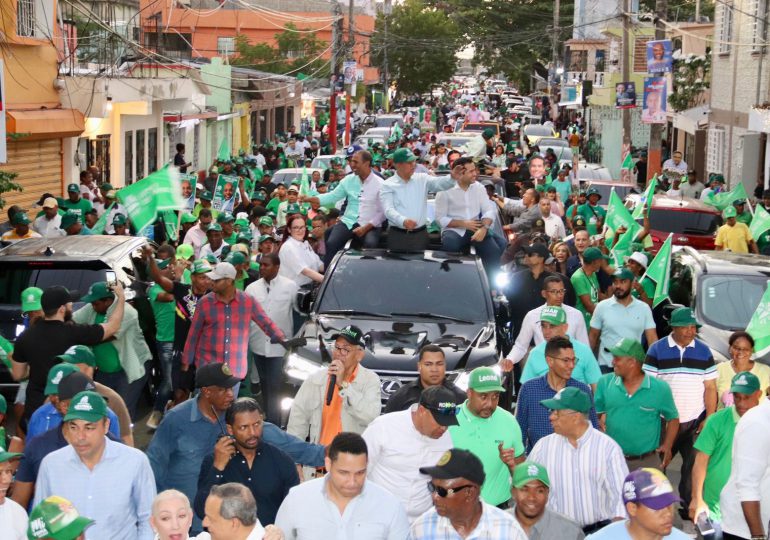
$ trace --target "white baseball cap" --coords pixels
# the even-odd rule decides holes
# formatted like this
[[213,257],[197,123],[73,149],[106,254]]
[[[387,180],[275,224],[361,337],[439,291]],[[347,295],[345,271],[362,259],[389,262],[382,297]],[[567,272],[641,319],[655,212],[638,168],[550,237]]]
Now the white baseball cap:
[[629,256],[627,260],[632,260],[636,262],[646,269],[648,266],[648,257],[643,253],[639,252],[635,252]]
[[43,202],[42,207],[45,208],[54,208],[58,207],[58,203],[56,199],[53,197],[47,197]]
[[209,274],[209,278],[214,281],[222,279],[235,279],[237,274],[236,270],[231,263],[223,262],[219,262]]

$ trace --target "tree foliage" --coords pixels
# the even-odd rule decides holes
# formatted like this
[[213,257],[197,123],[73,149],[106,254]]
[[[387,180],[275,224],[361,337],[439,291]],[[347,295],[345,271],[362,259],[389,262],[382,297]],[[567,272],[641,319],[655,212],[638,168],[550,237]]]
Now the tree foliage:
[[[457,60],[455,53],[462,45],[462,35],[455,21],[447,17],[443,10],[432,6],[427,6],[419,0],[407,0],[393,7],[392,15],[379,15],[376,21],[374,34],[371,39],[372,61],[382,71],[384,67],[385,50],[387,54],[390,79],[396,82],[398,90],[407,94],[428,92],[432,86],[449,80],[457,68]],[[387,38],[384,30],[387,18]]]
[[14,181],[18,177],[18,173],[5,171],[0,171],[0,209],[4,208],[6,202],[2,194],[12,191],[16,191],[20,192],[23,190],[22,186]]
[[301,30],[291,23],[287,23],[285,31],[275,34],[275,45],[264,43],[251,44],[247,36],[240,34],[235,37],[235,57],[231,60],[231,64],[279,74],[296,74],[301,71],[306,74],[310,73],[315,77],[328,77],[330,72],[328,61],[320,58],[322,52],[327,48],[326,44],[313,33]]

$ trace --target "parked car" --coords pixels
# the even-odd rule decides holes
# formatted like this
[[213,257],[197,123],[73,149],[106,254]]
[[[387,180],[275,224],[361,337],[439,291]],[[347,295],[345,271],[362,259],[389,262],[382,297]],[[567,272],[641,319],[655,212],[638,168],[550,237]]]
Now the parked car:
[[392,127],[393,123],[397,122],[402,129],[404,125],[403,116],[399,114],[386,114],[384,115],[377,115],[374,123],[374,127]]
[[553,148],[560,147],[568,148],[569,146],[568,141],[565,139],[557,137],[542,137],[538,142],[538,146],[543,147],[549,147]]
[[[672,256],[670,276],[670,299],[675,304],[693,308],[697,320],[701,325],[698,336],[711,348],[715,361],[730,361],[728,339],[731,333],[737,330],[745,330],[770,281],[770,256],[743,254],[721,251],[701,251],[687,246],[678,249]],[[756,360],[770,365],[770,353]]]
[[442,143],[451,148],[465,150],[465,148],[470,141],[478,136],[476,133],[457,133],[445,134],[439,133],[437,136],[437,142]]
[[673,233],[672,240],[672,245],[689,246],[699,250],[714,250],[715,236],[718,228],[721,224],[721,215],[716,209],[703,203],[701,200],[683,197],[679,198],[669,197],[663,194],[654,195],[653,203],[650,213],[650,235],[654,246],[652,251],[657,252],[670,233]]
[[497,122],[468,122],[464,122],[460,131],[467,133],[472,132],[476,133],[480,133],[489,128],[493,130],[497,138],[500,134],[500,124]]
[[529,145],[535,145],[539,143],[540,139],[545,138],[554,138],[559,136],[551,127],[543,125],[530,123],[523,128]]
[[330,168],[332,159],[337,158],[344,160],[346,156],[344,153],[340,153],[332,155],[320,155],[315,157],[311,163],[311,167],[315,169],[319,169],[323,171]]
[[[307,377],[331,360],[332,335],[348,324],[354,324],[363,330],[366,343],[364,366],[377,372],[382,381],[381,398],[383,403],[404,384],[417,378],[416,364],[418,352],[423,345],[432,344],[442,347],[446,355],[447,376],[461,388],[466,388],[469,371],[478,366],[497,364],[502,347],[510,347],[510,327],[506,300],[502,297],[494,299],[480,260],[473,257],[428,250],[423,253],[391,253],[385,249],[368,250],[343,250],[334,258],[314,299],[312,291],[300,290],[296,305],[310,317],[296,335],[307,340],[306,346],[288,351],[285,356],[286,394],[289,399]],[[284,409],[289,409],[289,401],[284,399]]]
[[381,135],[372,135],[367,134],[356,137],[352,144],[354,146],[359,146],[364,149],[368,149],[371,141],[371,145],[378,143],[383,146],[387,146],[387,139]]
[[309,179],[314,171],[319,171],[323,176],[324,169],[311,167],[305,168],[300,167],[296,168],[286,168],[276,171],[272,178],[271,183],[276,184],[280,184],[282,183],[288,186],[294,179],[301,180],[302,175],[306,173]]

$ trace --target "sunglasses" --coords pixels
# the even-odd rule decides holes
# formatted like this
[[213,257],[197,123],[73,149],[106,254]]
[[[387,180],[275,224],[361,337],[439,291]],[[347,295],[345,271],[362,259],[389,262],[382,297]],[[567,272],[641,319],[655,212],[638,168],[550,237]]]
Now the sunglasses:
[[427,486],[429,493],[433,494],[434,493],[443,498],[463,490],[467,488],[473,487],[473,485],[467,485],[461,486],[454,488],[446,488],[434,485],[432,482],[428,482]]

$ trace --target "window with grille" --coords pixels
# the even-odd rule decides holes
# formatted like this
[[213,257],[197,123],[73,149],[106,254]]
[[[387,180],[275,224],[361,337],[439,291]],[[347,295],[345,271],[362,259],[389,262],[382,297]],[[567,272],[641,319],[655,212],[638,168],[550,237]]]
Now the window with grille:
[[638,73],[647,73],[647,63],[646,52],[647,42],[653,39],[649,37],[636,37],[634,42],[633,59],[633,72]]
[[717,37],[717,50],[719,54],[729,54],[731,50],[730,42],[732,41],[734,12],[733,3],[725,1],[717,3],[718,12]]
[[220,56],[230,56],[234,54],[234,48],[235,46],[234,41],[234,37],[217,37],[217,51]]
[[720,126],[713,126],[708,132],[707,172],[714,173],[724,174],[724,150],[726,137],[724,127]]
[[750,0],[749,5],[749,12],[751,16],[750,21],[752,43],[751,52],[761,52],[764,48],[766,36],[766,30],[767,22],[765,18],[766,10],[766,0]]
[[17,0],[17,35],[20,37],[35,37],[35,10],[34,8],[35,0]]

